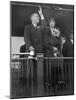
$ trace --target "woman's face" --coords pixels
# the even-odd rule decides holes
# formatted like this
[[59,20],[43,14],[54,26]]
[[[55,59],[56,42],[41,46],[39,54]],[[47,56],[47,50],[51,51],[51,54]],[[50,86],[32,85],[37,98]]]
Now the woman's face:
[[49,27],[54,27],[55,25],[55,21],[52,20],[49,25],[51,26]]

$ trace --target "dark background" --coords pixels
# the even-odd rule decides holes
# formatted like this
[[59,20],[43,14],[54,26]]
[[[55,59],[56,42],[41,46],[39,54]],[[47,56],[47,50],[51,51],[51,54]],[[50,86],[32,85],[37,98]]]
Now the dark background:
[[[30,17],[30,15],[34,12],[38,12],[38,8],[39,10],[38,6],[41,5],[43,12],[44,15],[46,20],[48,21],[48,20],[51,16],[55,18],[56,22],[56,27],[60,28],[62,34],[66,34],[64,35],[69,36],[70,31],[73,30],[74,30],[74,6],[72,5],[67,5],[51,4],[37,3],[33,3],[19,2],[15,2],[11,1],[10,4],[11,10],[10,8],[11,23],[11,35],[14,36],[24,36],[24,26],[30,24],[31,24]],[[61,11],[60,8],[63,8]]]

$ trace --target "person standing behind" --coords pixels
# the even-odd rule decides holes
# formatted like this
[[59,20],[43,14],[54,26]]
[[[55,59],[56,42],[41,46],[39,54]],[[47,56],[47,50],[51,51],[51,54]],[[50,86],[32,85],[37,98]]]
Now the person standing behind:
[[[63,51],[62,49],[63,56],[67,59],[64,59],[64,64],[65,62],[64,66],[65,71],[66,69],[65,75],[65,79],[67,86],[69,83],[73,90],[74,88],[74,40],[73,31],[72,31],[69,36],[69,39],[67,39],[63,46]],[[69,77],[69,75],[70,75],[70,76]]]
[[74,57],[74,42],[73,37],[74,39],[73,34],[72,32],[69,37],[69,39],[66,39],[68,40],[64,43],[62,52],[64,57]]

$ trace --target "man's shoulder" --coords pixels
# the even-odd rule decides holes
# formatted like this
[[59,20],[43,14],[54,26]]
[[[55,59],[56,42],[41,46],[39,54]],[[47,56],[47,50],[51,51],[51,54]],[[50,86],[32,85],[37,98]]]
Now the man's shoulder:
[[64,46],[69,47],[70,43],[71,43],[70,40],[66,40],[66,43],[65,41]]
[[44,33],[46,34],[50,33],[50,31],[49,27],[45,27],[47,28],[44,28]]
[[72,43],[71,42],[69,38],[66,42],[68,44]]
[[25,29],[29,29],[33,26],[31,24],[29,25],[25,25]]

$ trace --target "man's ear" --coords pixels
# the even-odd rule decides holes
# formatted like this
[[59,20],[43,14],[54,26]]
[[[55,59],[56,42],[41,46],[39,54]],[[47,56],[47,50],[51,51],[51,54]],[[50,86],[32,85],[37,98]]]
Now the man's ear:
[[32,20],[32,14],[30,17],[30,20]]
[[34,14],[31,14],[30,19],[32,22],[32,18]]

